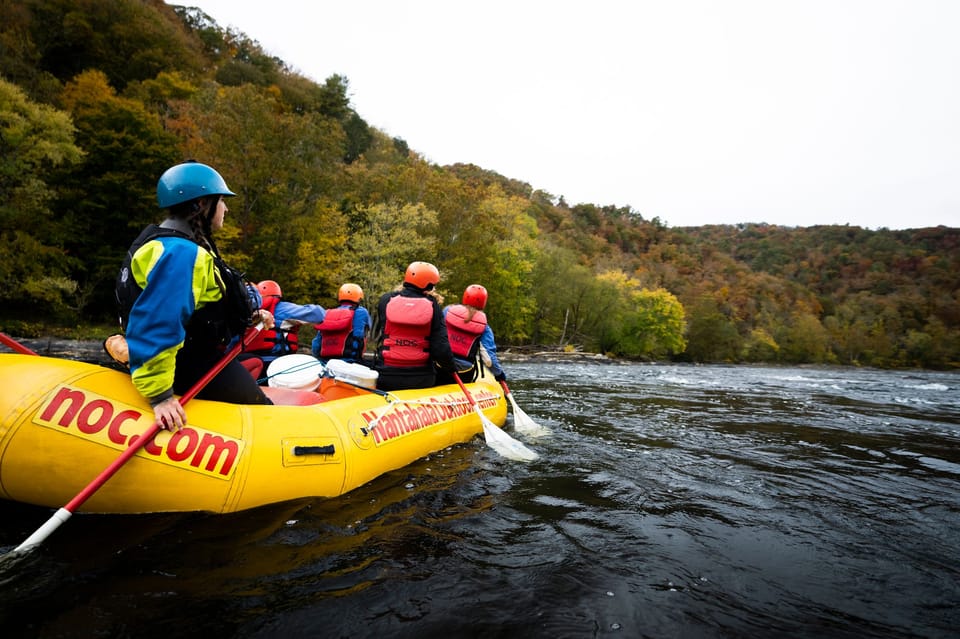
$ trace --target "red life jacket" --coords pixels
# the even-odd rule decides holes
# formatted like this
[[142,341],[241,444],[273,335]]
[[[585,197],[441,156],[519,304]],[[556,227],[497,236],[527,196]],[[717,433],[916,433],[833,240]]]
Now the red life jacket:
[[445,318],[451,349],[455,356],[469,361],[475,358],[478,347],[479,340],[487,325],[487,320],[484,312],[476,311],[471,318],[467,306],[458,304],[450,306],[447,310]]
[[[319,358],[339,358],[353,355],[346,352],[349,338],[352,333],[354,316],[356,312],[356,306],[341,306],[326,312],[323,322],[314,325],[315,330],[321,333],[320,349]],[[359,351],[362,355],[363,348]]]
[[[272,330],[261,330],[253,341],[247,348],[247,352],[262,352],[266,354],[272,353],[274,346],[278,343],[282,344],[279,354],[297,353],[298,349],[298,334],[297,327],[289,331],[283,330],[278,322]],[[281,298],[270,296],[262,301],[261,308],[275,315],[275,309]]]
[[397,295],[388,301],[385,312],[386,318],[384,329],[382,353],[383,362],[386,366],[407,368],[426,366],[430,361],[429,346],[429,339],[433,314],[433,305],[430,299]]

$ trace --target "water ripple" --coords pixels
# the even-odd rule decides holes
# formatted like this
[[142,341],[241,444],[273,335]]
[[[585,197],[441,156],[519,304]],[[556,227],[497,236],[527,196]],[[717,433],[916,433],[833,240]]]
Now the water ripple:
[[[825,368],[523,363],[510,366],[511,388],[523,409],[553,433],[530,443],[542,456],[528,465],[504,460],[477,439],[386,475],[338,499],[302,501],[228,516],[79,517],[21,572],[2,574],[4,636],[466,637],[930,637],[952,636],[960,622],[960,400],[957,374]],[[1,503],[0,546],[22,541],[38,511]]]

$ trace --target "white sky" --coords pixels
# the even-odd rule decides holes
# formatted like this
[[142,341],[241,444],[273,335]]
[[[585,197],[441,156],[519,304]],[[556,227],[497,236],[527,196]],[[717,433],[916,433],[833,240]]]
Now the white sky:
[[302,74],[320,82],[336,72],[349,78],[351,105],[370,125],[403,139],[417,152],[437,164],[472,163],[577,203],[627,206],[672,226],[758,222],[787,225],[844,224],[893,229],[960,224],[960,0],[364,0],[180,0],[173,3],[199,6],[221,26],[237,28]]

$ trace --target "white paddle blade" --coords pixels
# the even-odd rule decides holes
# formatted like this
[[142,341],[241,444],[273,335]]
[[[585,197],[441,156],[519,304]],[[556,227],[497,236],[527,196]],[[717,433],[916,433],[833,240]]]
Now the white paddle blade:
[[513,393],[506,394],[513,409],[513,414],[514,428],[516,432],[529,436],[542,436],[550,433],[550,430],[536,422],[523,411],[519,407],[514,399]]
[[479,406],[473,405],[482,422],[486,443],[503,456],[513,460],[522,461],[532,461],[538,458],[537,454],[522,443],[514,439],[493,423],[484,415]]

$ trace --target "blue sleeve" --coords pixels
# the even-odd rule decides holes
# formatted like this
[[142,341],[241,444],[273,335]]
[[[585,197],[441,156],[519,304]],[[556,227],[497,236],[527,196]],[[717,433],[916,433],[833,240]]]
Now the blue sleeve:
[[367,336],[367,332],[371,327],[370,313],[363,307],[359,305],[354,314],[353,321],[352,334],[357,338],[362,340]]
[[503,370],[497,356],[497,349],[493,332],[489,325],[485,327],[481,336],[480,341],[490,358],[491,362],[491,371],[496,375],[503,373]]
[[326,312],[324,308],[315,304],[300,305],[282,300],[277,303],[274,312],[275,320],[278,324],[285,320],[289,320],[306,323],[322,323]]
[[131,263],[131,272],[143,290],[130,312],[126,334],[130,357],[130,366],[133,382],[142,395],[150,399],[167,396],[172,390],[176,355],[182,346],[186,333],[185,328],[195,309],[220,298],[222,294],[217,283],[212,257],[192,242],[177,238],[164,238],[149,242],[138,250]]

